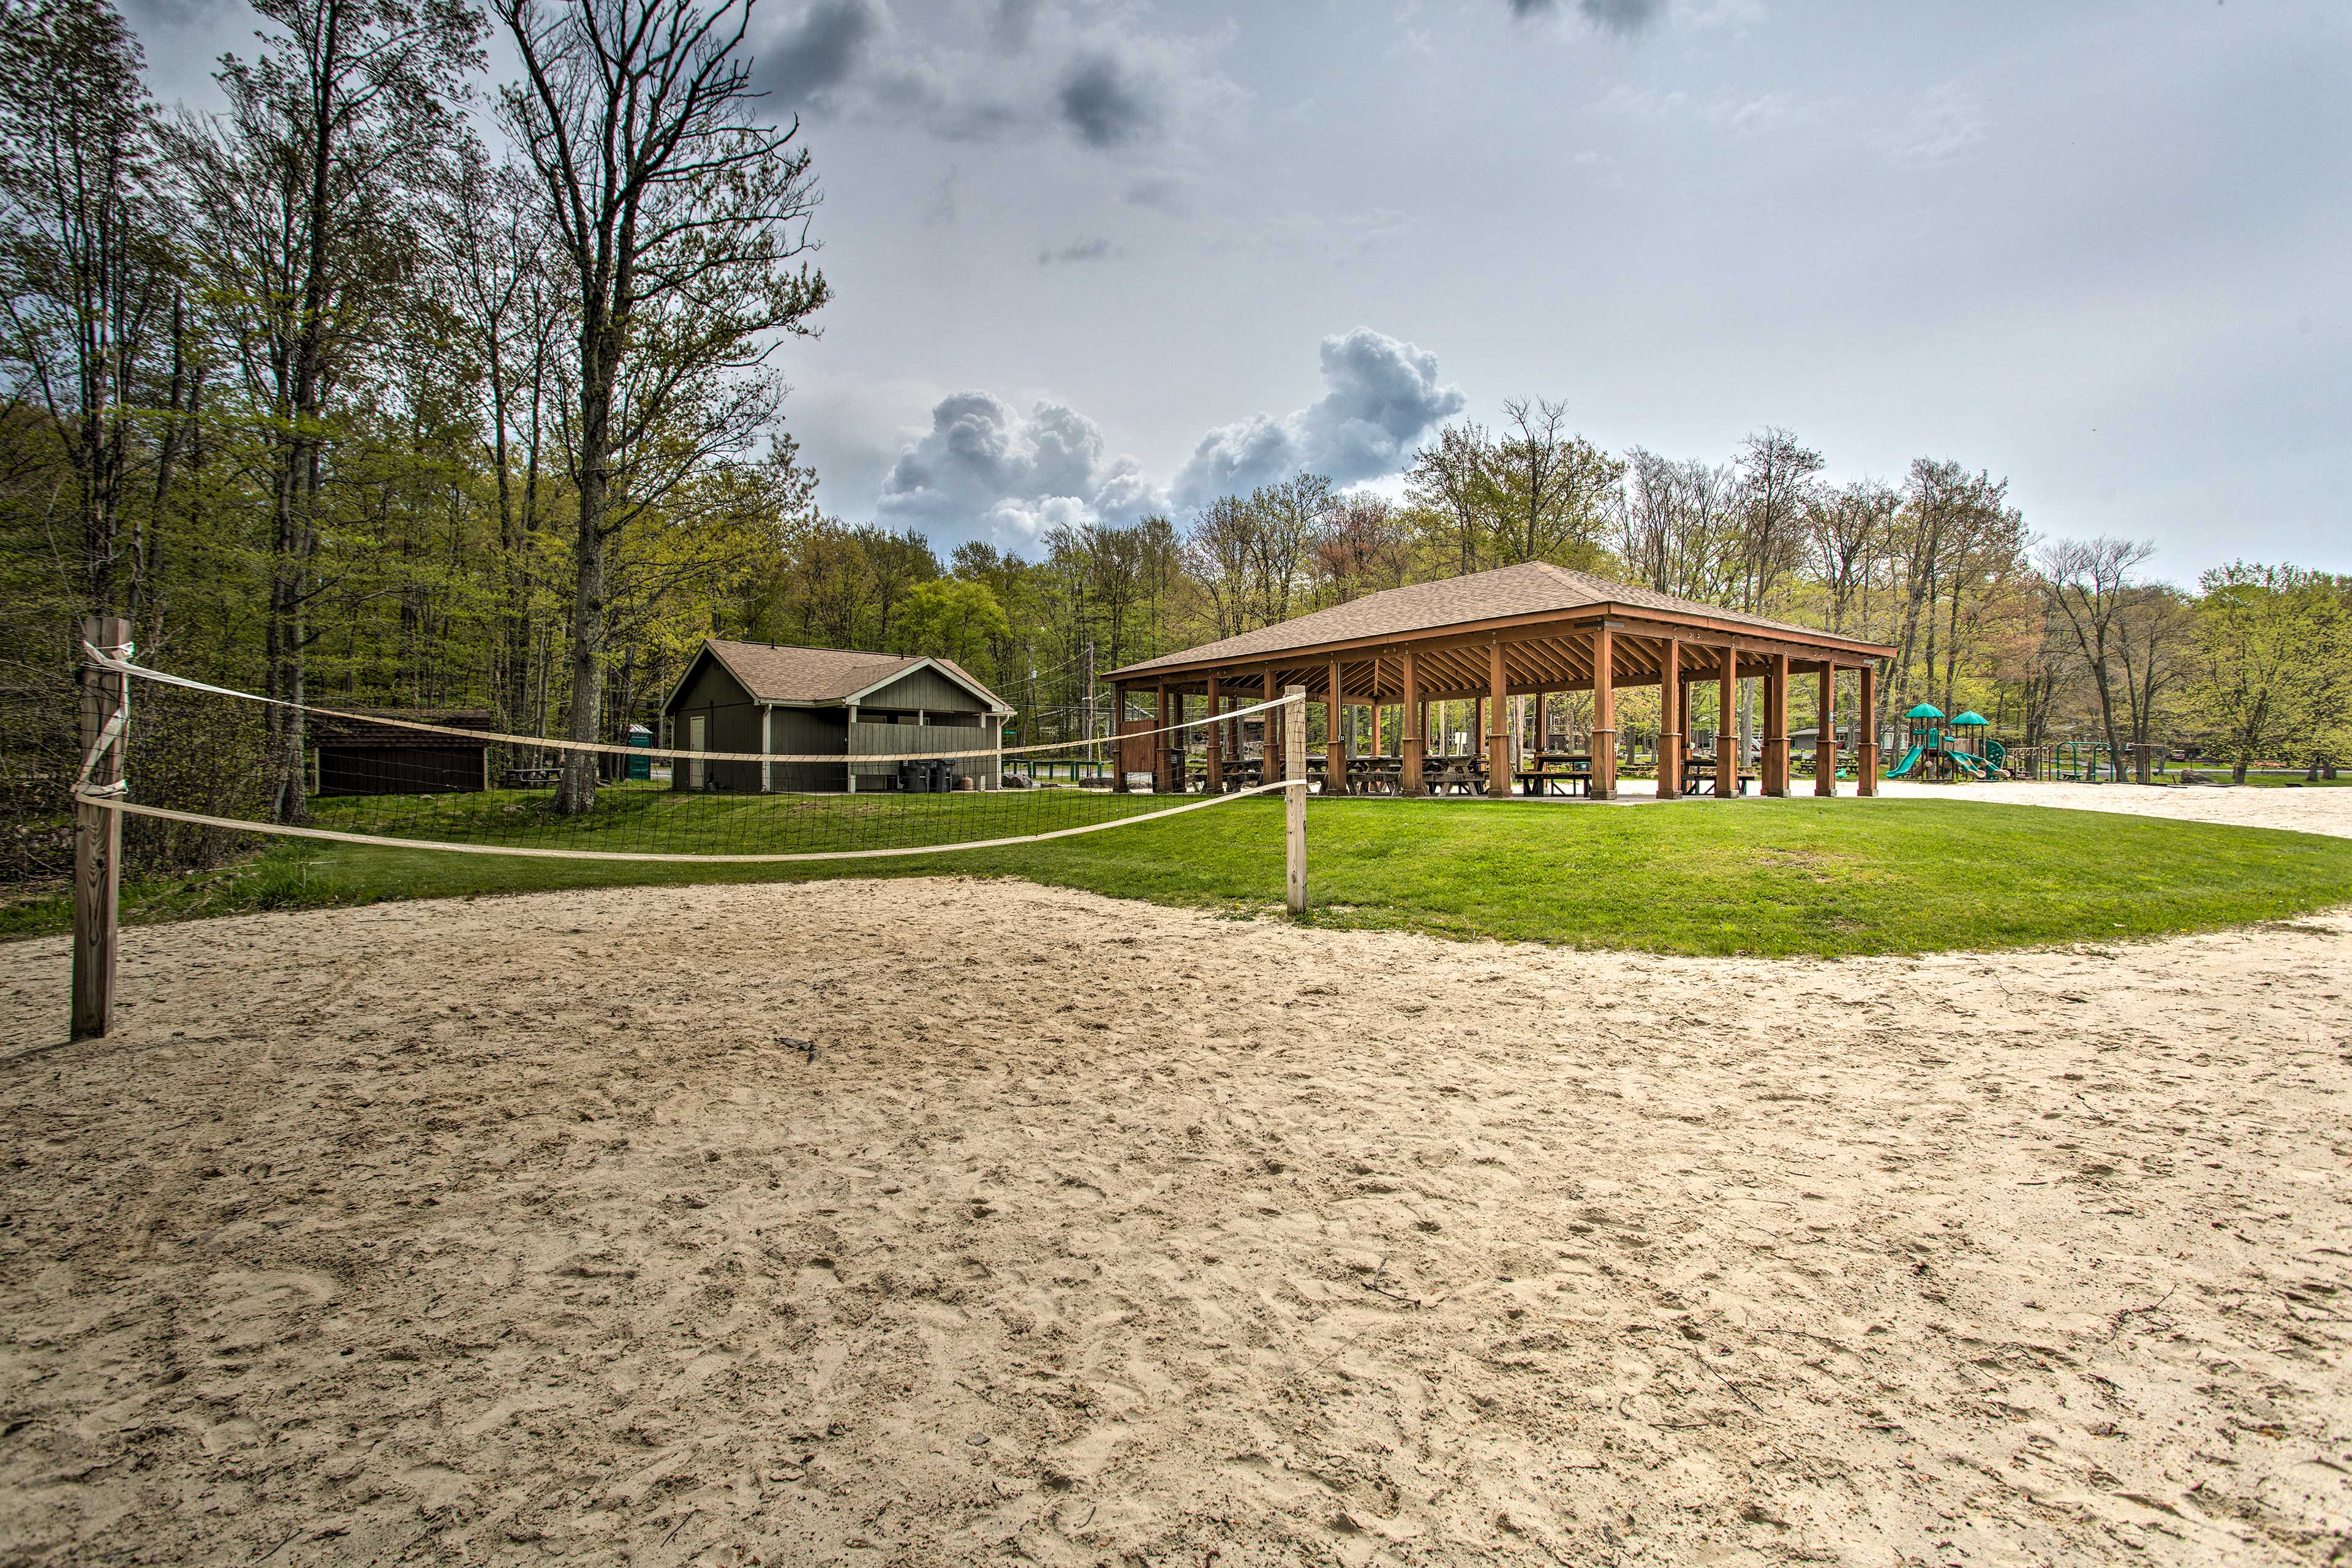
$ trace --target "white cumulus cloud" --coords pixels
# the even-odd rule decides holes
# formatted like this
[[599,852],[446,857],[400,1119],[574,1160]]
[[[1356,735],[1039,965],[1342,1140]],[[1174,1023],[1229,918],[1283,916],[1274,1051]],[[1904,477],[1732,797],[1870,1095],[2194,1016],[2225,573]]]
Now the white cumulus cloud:
[[1281,418],[1261,413],[1211,431],[1201,440],[1171,487],[1180,505],[1197,507],[1223,494],[1243,492],[1305,470],[1318,473],[1343,486],[1393,475],[1435,426],[1463,410],[1466,400],[1460,387],[1439,383],[1436,355],[1365,326],[1322,341],[1320,355],[1326,395],[1307,407]]
[[934,407],[930,428],[900,454],[885,479],[876,515],[888,525],[918,527],[953,538],[987,537],[1009,548],[1027,545],[1054,525],[1129,521],[1155,508],[1160,498],[1130,458],[1108,456],[1103,433],[1094,422],[1064,404],[1039,400],[1025,416],[990,393],[969,390],[944,398]]
[[1434,426],[1466,405],[1461,388],[1440,383],[1435,355],[1367,327],[1322,341],[1323,397],[1287,416],[1255,415],[1213,429],[1202,438],[1170,488],[1152,482],[1131,457],[1112,454],[1100,426],[1079,411],[1053,399],[1036,401],[1025,414],[985,390],[959,392],[936,403],[929,429],[903,446],[883,479],[875,516],[888,526],[919,528],[945,541],[986,537],[1006,548],[1028,547],[1053,526],[1123,523],[1175,504],[1187,510],[1309,470],[1346,486],[1394,475]]

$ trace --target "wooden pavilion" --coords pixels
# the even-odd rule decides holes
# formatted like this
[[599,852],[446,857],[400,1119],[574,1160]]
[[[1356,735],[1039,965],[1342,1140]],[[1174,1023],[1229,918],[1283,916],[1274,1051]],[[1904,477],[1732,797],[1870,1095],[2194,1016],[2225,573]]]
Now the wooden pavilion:
[[[1765,795],[1790,794],[1789,696],[1794,679],[1815,678],[1823,711],[1832,711],[1841,671],[1855,675],[1858,794],[1877,793],[1875,665],[1892,647],[1701,604],[1538,562],[1379,593],[1270,626],[1108,672],[1123,718],[1130,694],[1153,694],[1159,728],[1277,697],[1286,687],[1303,687],[1328,705],[1327,789],[1345,777],[1346,709],[1370,707],[1373,751],[1379,752],[1383,710],[1400,709],[1402,793],[1425,795],[1426,706],[1434,701],[1479,700],[1486,794],[1510,794],[1514,733],[1504,718],[1511,697],[1590,690],[1592,717],[1589,794],[1601,800],[1617,795],[1616,693],[1624,687],[1660,687],[1659,794],[1683,794],[1692,739],[1690,690],[1703,682],[1718,685],[1722,714],[1733,711],[1739,679],[1760,679],[1762,750],[1757,778]],[[1207,726],[1206,787],[1221,791],[1240,752],[1238,725]],[[1184,788],[1182,752],[1154,742],[1147,751],[1156,790]],[[1738,793],[1741,759],[1733,744],[1717,744],[1714,785],[1718,795]],[[1834,795],[1836,725],[1817,746],[1815,794]],[[1268,783],[1280,775],[1280,748],[1268,742],[1262,765]]]

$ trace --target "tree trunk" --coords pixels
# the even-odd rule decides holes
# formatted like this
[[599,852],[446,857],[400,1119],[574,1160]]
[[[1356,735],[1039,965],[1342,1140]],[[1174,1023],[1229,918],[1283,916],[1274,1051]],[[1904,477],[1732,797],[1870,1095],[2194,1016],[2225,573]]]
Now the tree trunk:
[[[609,498],[609,425],[614,363],[597,352],[602,345],[591,341],[583,356],[583,424],[578,526],[575,540],[575,583],[569,738],[577,743],[599,741],[606,588],[604,550]],[[596,752],[590,751],[568,751],[556,809],[566,816],[592,811],[597,784]]]

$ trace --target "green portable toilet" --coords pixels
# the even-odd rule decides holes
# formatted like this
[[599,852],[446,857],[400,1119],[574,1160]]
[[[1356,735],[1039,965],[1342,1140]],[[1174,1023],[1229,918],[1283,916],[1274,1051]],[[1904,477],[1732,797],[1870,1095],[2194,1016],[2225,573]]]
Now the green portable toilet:
[[[652,760],[649,754],[633,754],[627,758],[626,777],[633,781],[650,781],[652,774]],[[628,743],[633,748],[644,749],[649,752],[654,738],[650,729],[642,725],[631,725],[628,734]]]

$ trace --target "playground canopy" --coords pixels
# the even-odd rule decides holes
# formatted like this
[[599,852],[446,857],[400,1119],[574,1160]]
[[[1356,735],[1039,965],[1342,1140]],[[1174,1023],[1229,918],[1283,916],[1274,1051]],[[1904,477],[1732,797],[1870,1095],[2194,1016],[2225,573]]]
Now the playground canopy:
[[[1704,680],[1719,683],[1727,712],[1738,679],[1763,681],[1763,793],[1789,793],[1788,693],[1795,676],[1814,675],[1828,710],[1840,671],[1854,671],[1858,688],[1862,794],[1875,792],[1874,662],[1892,647],[1698,603],[1536,561],[1433,583],[1411,584],[1110,672],[1123,718],[1129,693],[1155,693],[1160,727],[1178,721],[1189,699],[1202,698],[1210,715],[1300,685],[1330,708],[1371,707],[1376,743],[1383,710],[1400,708],[1404,793],[1424,794],[1422,752],[1428,702],[1477,700],[1487,703],[1484,734],[1488,793],[1509,792],[1512,741],[1501,720],[1507,697],[1591,690],[1593,700],[1591,795],[1603,799],[1615,795],[1615,690],[1624,687],[1659,686],[1666,710],[1661,726],[1660,793],[1678,792],[1688,747],[1690,687]],[[1163,750],[1151,757],[1156,788],[1171,788],[1181,776],[1181,757]],[[1328,777],[1340,774],[1344,724],[1330,722]],[[1210,788],[1219,788],[1225,745],[1211,727]],[[1718,746],[1717,766],[1737,784],[1736,748]],[[1833,792],[1834,767],[1817,770],[1817,792]]]

